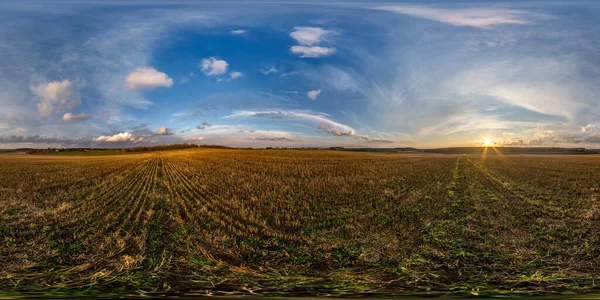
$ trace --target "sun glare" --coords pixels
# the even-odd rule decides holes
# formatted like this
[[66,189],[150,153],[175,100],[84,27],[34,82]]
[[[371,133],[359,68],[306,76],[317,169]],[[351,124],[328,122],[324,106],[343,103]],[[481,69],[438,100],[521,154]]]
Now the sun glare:
[[493,143],[492,139],[488,138],[485,138],[483,142],[483,146],[486,147],[492,146],[493,144]]

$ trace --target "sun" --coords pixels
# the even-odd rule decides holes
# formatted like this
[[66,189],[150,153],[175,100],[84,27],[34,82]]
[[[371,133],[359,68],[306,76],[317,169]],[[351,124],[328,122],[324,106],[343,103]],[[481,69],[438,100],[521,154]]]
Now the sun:
[[493,140],[490,138],[485,138],[483,141],[483,145],[484,147],[488,147],[493,145]]

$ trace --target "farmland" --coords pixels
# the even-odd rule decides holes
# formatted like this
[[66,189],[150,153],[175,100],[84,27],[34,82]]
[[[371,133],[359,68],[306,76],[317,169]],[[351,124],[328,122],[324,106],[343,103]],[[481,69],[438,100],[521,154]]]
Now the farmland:
[[318,295],[424,293],[450,293],[483,294],[496,293],[597,292],[600,269],[600,156],[592,155],[489,155],[484,159],[479,155],[405,154],[358,153],[333,151],[196,149],[96,156],[0,154],[0,289],[6,292],[91,293],[201,294]]

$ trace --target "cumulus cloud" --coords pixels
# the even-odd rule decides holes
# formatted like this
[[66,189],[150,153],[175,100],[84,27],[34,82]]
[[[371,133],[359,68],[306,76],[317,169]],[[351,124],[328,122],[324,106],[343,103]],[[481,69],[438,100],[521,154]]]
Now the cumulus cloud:
[[314,101],[315,100],[316,100],[319,95],[320,95],[321,91],[320,89],[316,90],[312,90],[308,92],[307,93],[308,98],[309,98]]
[[539,15],[525,10],[494,8],[441,8],[419,5],[389,5],[377,7],[377,9],[384,10],[400,14],[409,15],[415,17],[427,19],[457,26],[468,26],[482,28],[487,28],[494,25],[517,24],[526,24],[530,23],[533,17],[542,17]]
[[337,49],[333,48],[317,46],[301,46],[295,45],[297,46],[292,46],[290,49],[292,53],[299,55],[303,58],[316,58],[321,57],[328,56],[334,53]]
[[214,57],[208,57],[210,58],[205,58],[201,60],[200,65],[201,70],[205,75],[210,76],[216,76],[224,74],[227,72],[227,68],[229,64],[224,60],[221,60]]
[[237,111],[230,115],[223,118],[248,118],[259,119],[282,120],[296,120],[308,122],[315,124],[319,127],[316,128],[323,130],[324,132],[339,136],[355,136],[355,130],[351,127],[331,120],[329,115],[322,113],[316,113],[309,111],[287,110],[279,110],[276,109],[272,110],[250,111]]
[[47,117],[55,110],[59,111],[65,108],[68,109],[73,109],[81,103],[81,97],[78,91],[78,84],[70,81],[71,80],[65,80],[61,81],[55,81],[30,87],[30,89],[39,101],[38,106],[38,112],[41,117]]
[[134,135],[128,132],[123,132],[110,136],[101,136],[93,139],[94,143],[95,142],[118,143],[133,142],[140,140]]
[[596,132],[596,126],[593,124],[588,124],[584,126],[581,129],[582,132]]
[[159,87],[171,87],[173,84],[173,80],[167,76],[167,74],[160,72],[155,69],[151,67],[141,67],[136,69],[127,75],[125,79],[125,87],[130,90],[134,91],[148,89],[153,89]]
[[278,73],[279,71],[276,67],[272,66],[268,69],[261,69],[260,72],[265,75],[268,75],[272,73]]
[[231,81],[232,80],[234,80],[238,78],[243,77],[243,73],[238,71],[234,71],[229,73]]
[[248,30],[240,29],[236,29],[238,30],[233,30],[229,32],[233,35],[246,35],[248,32]]
[[322,28],[318,27],[294,27],[294,31],[289,35],[294,39],[300,44],[309,46],[317,44],[325,40],[326,38],[334,33],[334,31],[326,30]]
[[65,113],[62,118],[62,119],[64,122],[81,121],[87,120],[91,117],[89,115],[85,114],[77,114]]
[[289,35],[301,45],[291,46],[290,51],[294,54],[299,55],[303,58],[316,58],[332,55],[336,50],[335,48],[320,46],[316,45],[327,40],[327,37],[335,33],[334,31],[328,30],[318,27],[294,27],[294,31]]
[[173,135],[173,133],[171,129],[167,127],[160,127],[155,133],[154,131],[154,135]]
[[190,137],[192,138],[188,138],[187,140],[192,141],[203,141],[206,139],[203,137]]

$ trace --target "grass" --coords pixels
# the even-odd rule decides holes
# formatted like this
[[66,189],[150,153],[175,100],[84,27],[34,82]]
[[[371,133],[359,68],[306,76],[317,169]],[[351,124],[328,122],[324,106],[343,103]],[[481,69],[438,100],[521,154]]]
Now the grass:
[[496,295],[597,293],[600,260],[600,189],[597,185],[600,163],[597,156],[489,156],[483,161],[479,155],[385,154],[330,151],[302,151],[197,149],[109,156],[97,155],[0,155],[0,290],[6,293],[97,295],[110,292],[122,295],[315,295]]

